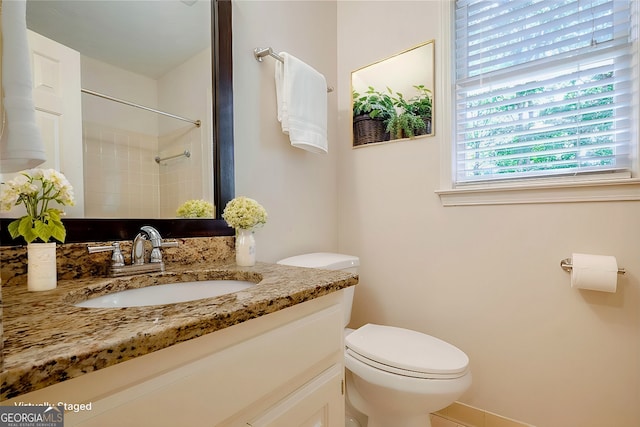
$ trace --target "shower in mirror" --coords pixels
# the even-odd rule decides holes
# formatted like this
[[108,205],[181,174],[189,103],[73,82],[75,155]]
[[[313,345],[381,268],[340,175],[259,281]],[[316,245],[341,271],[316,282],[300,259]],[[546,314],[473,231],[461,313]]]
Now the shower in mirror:
[[[71,73],[58,71],[50,59],[57,58],[54,50],[57,43],[79,53],[81,126],[81,142],[75,142],[68,131],[65,135],[46,136],[52,154],[44,166],[63,170],[76,190],[82,191],[82,205],[67,212],[69,217],[110,218],[172,218],[181,204],[190,199],[214,200],[212,127],[211,4],[208,0],[178,2],[104,1],[28,0],[27,5],[27,26],[32,32],[30,42],[34,60],[35,94],[42,92],[43,103],[36,107],[44,132],[48,132],[47,123],[56,123],[46,104],[48,91],[56,90],[58,81]],[[64,144],[76,144],[76,148],[70,149]],[[171,159],[157,163],[154,158]],[[187,151],[190,156],[178,156]]]

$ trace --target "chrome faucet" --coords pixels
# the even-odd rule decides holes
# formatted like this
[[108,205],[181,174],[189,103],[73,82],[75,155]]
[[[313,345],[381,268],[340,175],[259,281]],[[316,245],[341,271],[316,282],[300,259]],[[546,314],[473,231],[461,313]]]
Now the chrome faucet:
[[163,242],[160,233],[154,228],[150,226],[143,226],[140,231],[133,240],[132,253],[131,259],[133,265],[141,265],[145,263],[145,258],[144,241],[147,240],[151,241],[152,245],[152,250],[150,256],[150,263],[158,263],[162,262],[162,255],[160,249],[162,247],[166,247],[177,246],[177,242]]
[[[119,242],[109,246],[87,247],[90,253],[106,251],[110,250],[114,252],[110,269],[110,275],[114,277],[144,273],[155,272],[163,272],[165,268],[160,248],[167,247],[177,247],[179,242],[164,242],[160,234],[154,227],[148,226],[143,226],[135,237],[132,246],[131,265],[125,265],[120,251]],[[144,241],[151,241],[152,248],[148,263],[146,263],[145,248]]]

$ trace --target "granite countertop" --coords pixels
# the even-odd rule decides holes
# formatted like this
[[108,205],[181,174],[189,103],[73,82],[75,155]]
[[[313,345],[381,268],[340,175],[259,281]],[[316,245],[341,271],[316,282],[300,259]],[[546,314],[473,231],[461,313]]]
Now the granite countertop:
[[[3,286],[4,364],[0,378],[2,385],[0,401],[8,399],[197,337],[322,296],[357,283],[357,275],[341,271],[332,271],[259,263],[252,267],[237,267],[233,261],[167,267],[167,272],[117,278],[102,278],[59,280],[56,290],[41,292],[28,292],[25,286]],[[181,281],[205,280],[209,279],[233,279],[260,282],[255,286],[236,293],[190,302],[142,307],[96,309],[76,307],[72,305],[87,298],[130,288]]]

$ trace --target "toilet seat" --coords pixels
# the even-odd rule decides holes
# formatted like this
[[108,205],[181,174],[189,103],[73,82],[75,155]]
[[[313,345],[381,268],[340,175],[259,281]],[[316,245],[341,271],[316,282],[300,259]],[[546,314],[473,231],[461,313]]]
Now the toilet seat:
[[466,354],[453,345],[434,337],[415,331],[396,327],[370,324],[366,324],[345,337],[346,353],[360,362],[377,369],[394,374],[415,378],[430,379],[454,379],[464,376],[468,370],[469,359]]

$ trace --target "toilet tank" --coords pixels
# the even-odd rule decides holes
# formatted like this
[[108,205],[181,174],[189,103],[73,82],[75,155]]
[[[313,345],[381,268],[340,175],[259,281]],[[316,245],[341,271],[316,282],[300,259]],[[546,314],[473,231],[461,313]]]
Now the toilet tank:
[[[301,267],[314,268],[330,270],[340,270],[358,274],[359,258],[355,256],[333,253],[322,252],[320,253],[312,253],[294,256],[280,260],[277,264]],[[350,321],[355,285],[344,289],[344,299],[345,311],[344,326],[346,327]]]

